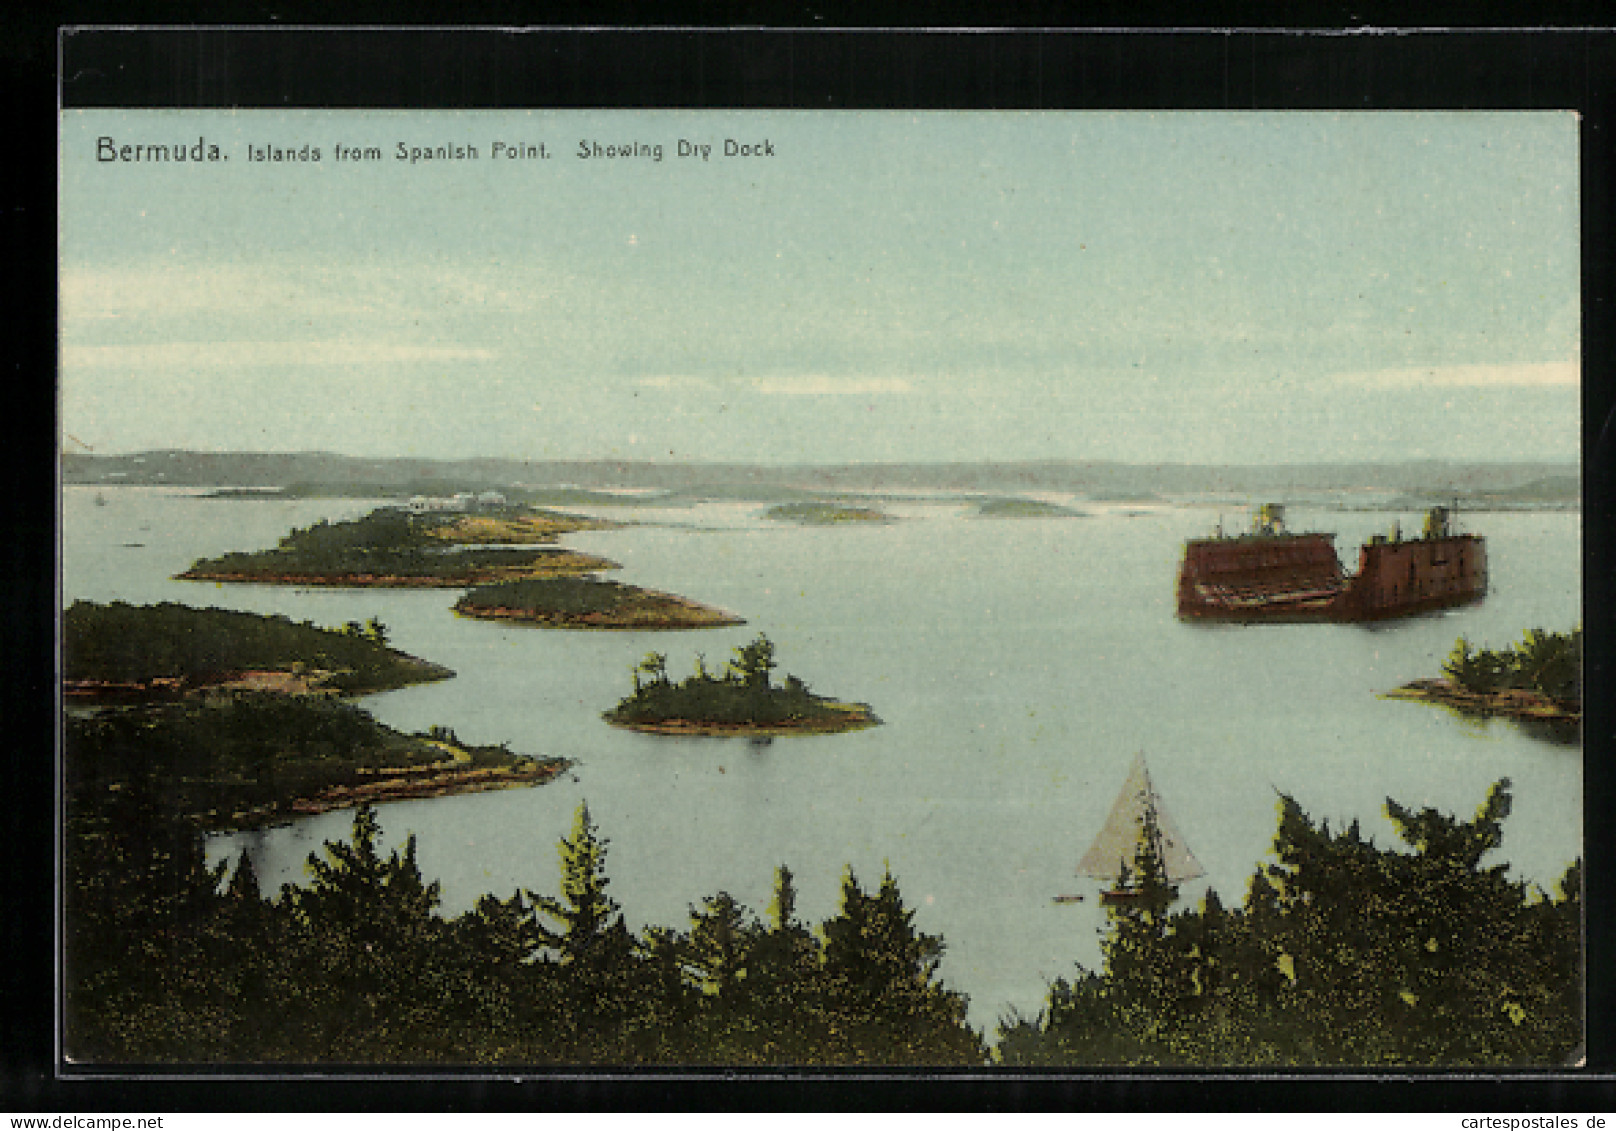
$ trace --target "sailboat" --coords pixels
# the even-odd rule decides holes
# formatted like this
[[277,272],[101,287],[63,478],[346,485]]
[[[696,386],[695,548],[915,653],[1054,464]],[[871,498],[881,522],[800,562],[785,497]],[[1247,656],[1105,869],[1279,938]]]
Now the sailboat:
[[[1135,901],[1142,895],[1134,877],[1137,854],[1147,829],[1153,830],[1157,857],[1162,861],[1170,897],[1176,898],[1178,885],[1207,874],[1168,815],[1150,777],[1142,752],[1135,756],[1128,775],[1102,829],[1079,862],[1077,872],[1082,876],[1107,881],[1100,895],[1101,903],[1117,904]],[[1057,902],[1071,902],[1073,897],[1057,897]]]

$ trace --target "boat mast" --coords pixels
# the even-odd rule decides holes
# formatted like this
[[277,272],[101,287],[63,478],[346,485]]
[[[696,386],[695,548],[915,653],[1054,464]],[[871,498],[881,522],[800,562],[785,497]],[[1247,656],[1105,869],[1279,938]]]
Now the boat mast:
[[1169,884],[1176,884],[1206,875],[1205,871],[1172,823],[1157,793],[1141,752],[1135,756],[1126,780],[1102,828],[1077,866],[1079,876],[1120,884],[1124,876],[1132,874],[1142,839],[1151,829],[1156,853]]

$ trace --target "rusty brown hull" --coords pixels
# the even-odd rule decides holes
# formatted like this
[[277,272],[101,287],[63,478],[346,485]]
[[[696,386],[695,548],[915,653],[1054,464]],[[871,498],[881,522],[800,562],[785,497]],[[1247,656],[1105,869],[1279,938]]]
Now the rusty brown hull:
[[1338,562],[1331,534],[1248,535],[1188,541],[1178,581],[1178,615],[1181,619],[1252,623],[1363,622],[1413,615],[1483,600],[1488,585],[1485,540],[1476,534],[1402,540],[1374,539],[1361,546],[1357,573],[1347,574]]

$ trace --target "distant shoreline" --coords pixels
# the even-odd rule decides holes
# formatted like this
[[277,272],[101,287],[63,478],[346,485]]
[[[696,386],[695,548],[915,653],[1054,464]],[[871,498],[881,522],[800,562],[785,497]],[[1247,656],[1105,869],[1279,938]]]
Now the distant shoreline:
[[666,462],[589,459],[563,460],[372,458],[313,452],[298,453],[151,451],[121,455],[63,452],[60,463],[63,483],[94,486],[143,485],[238,491],[294,488],[311,496],[364,492],[367,497],[401,497],[432,484],[433,490],[507,490],[525,495],[546,491],[636,490],[776,501],[796,496],[808,501],[855,493],[962,492],[1024,496],[1034,492],[1069,492],[1091,500],[1248,497],[1295,501],[1323,492],[1359,491],[1408,500],[1411,511],[1458,500],[1461,510],[1577,508],[1581,499],[1581,466],[1575,459],[1518,461],[1474,460],[1408,460],[1206,464],[1132,464],[1119,461],[1041,460],[783,464]]

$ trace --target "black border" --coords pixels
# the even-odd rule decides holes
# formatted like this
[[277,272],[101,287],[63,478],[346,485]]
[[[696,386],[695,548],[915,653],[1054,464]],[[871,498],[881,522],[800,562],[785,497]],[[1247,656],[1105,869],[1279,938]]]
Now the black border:
[[[1382,31],[1365,29],[1361,8],[1336,12],[1338,30],[1304,32],[1257,28],[1210,30],[1139,29],[1139,14],[1117,12],[1134,30],[1066,31],[1043,28],[1037,7],[1015,12],[1018,29],[937,31],[832,27],[813,9],[795,14],[792,29],[723,28],[746,20],[734,6],[697,26],[642,29],[602,26],[635,16],[625,4],[606,18],[570,11],[576,26],[509,33],[491,28],[286,26],[289,6],[258,5],[235,27],[82,27],[57,37],[54,24],[24,21],[0,32],[14,156],[26,176],[7,190],[7,254],[31,267],[14,286],[9,357],[36,391],[54,368],[54,130],[59,50],[62,106],[505,108],[594,106],[940,109],[1574,109],[1582,116],[1585,603],[1590,684],[1609,686],[1613,478],[1611,168],[1616,90],[1616,35],[1607,29]],[[1378,1079],[1348,1074],[1081,1075],[1077,1074],[864,1077],[836,1072],[782,1079],[756,1074],[504,1078],[218,1079],[62,1080],[54,1076],[51,818],[54,662],[55,540],[54,427],[5,444],[12,537],[5,541],[7,720],[21,721],[24,736],[5,749],[4,835],[13,855],[3,908],[5,1036],[0,1042],[0,1108],[48,1114],[102,1110],[461,1110],[542,1105],[547,1110],[661,1108],[1027,1109],[1540,1110],[1572,1115],[1616,1107],[1616,978],[1603,962],[1589,962],[1590,1070],[1565,1075],[1399,1073]],[[1612,888],[1613,706],[1589,694],[1585,748],[1588,954],[1615,955]],[[105,3],[63,22],[78,25],[128,19]],[[484,5],[477,18],[510,24],[525,22],[515,5]],[[421,22],[409,4],[374,7],[376,20]],[[1435,24],[1475,23],[1475,11],[1457,5]],[[172,7],[146,4],[149,19],[173,19]],[[1555,12],[1561,21],[1585,14],[1581,6]]]

